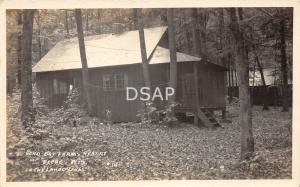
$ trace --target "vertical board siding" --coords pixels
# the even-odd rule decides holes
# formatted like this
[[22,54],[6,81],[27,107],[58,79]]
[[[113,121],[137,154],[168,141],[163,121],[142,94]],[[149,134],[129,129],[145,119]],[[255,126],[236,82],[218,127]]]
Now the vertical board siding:
[[[128,77],[128,86],[135,87],[138,91],[144,84],[141,64],[132,64],[134,65],[108,67],[102,68],[89,69],[89,83],[91,95],[93,103],[94,114],[101,119],[105,119],[105,109],[112,111],[112,120],[116,122],[127,121],[134,121],[139,119],[136,116],[138,110],[143,108],[142,102],[138,99],[134,101],[126,101],[126,90],[104,91],[103,86],[103,75],[112,74],[126,74]],[[198,65],[199,102],[200,107],[205,108],[225,108],[225,70],[215,65],[199,62]],[[49,106],[54,107],[62,104],[66,96],[62,96],[61,98],[53,97],[54,93],[53,86],[53,79],[55,78],[66,81],[69,85],[71,84],[79,89],[80,93],[82,93],[82,83],[81,70],[71,70],[67,71],[47,72],[37,73],[37,85],[42,97],[47,98]],[[183,82],[187,74],[193,73],[193,67],[192,63],[187,62],[178,63],[178,75],[176,97],[177,102],[186,107],[194,107],[195,103],[190,101],[196,100],[192,94],[185,96],[183,94]],[[149,66],[149,70],[152,88],[151,86],[152,95],[155,88],[159,87],[162,94],[165,99],[165,87],[169,86],[169,64],[157,64]],[[159,110],[166,106],[167,102],[166,100],[157,99],[152,102]],[[194,87],[193,78],[189,84]],[[183,100],[188,97],[190,97],[188,102]],[[83,99],[82,94],[79,99]]]
[[135,66],[117,67],[110,67],[103,69],[96,69],[90,72],[90,77],[91,77],[90,81],[92,84],[91,88],[92,96],[92,100],[95,101],[95,109],[98,117],[104,119],[106,118],[105,111],[109,109],[112,113],[112,120],[120,122],[123,121],[133,121],[138,120],[136,116],[137,112],[142,106],[139,101],[126,101],[126,89],[121,90],[117,90],[105,91],[103,88],[103,75],[123,74],[128,76],[128,86],[137,88],[138,91],[142,85],[142,79],[140,71],[141,65],[133,65]]
[[66,99],[67,98],[67,94],[54,94],[54,89],[53,80],[56,79],[59,81],[63,81],[63,82],[67,83],[67,88],[68,90],[70,83],[71,85],[71,80],[70,71],[59,71],[57,72],[51,72],[37,73],[37,89],[39,90],[41,97],[45,99],[46,100],[49,107],[52,108],[58,107],[62,105]]

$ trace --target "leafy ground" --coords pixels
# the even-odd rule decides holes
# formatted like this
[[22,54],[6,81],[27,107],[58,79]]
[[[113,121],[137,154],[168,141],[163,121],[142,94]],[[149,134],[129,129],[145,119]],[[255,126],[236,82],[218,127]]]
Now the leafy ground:
[[[273,108],[269,111],[261,111],[261,107],[253,107],[253,124],[255,140],[255,156],[249,161],[239,162],[240,144],[240,135],[238,121],[237,105],[233,104],[228,109],[228,117],[233,123],[221,123],[222,127],[215,129],[200,128],[188,123],[182,123],[175,127],[171,128],[163,125],[131,123],[114,124],[110,125],[101,122],[95,118],[89,118],[82,115],[76,118],[76,127],[73,121],[65,120],[63,115],[68,114],[58,109],[38,117],[30,132],[24,131],[20,123],[19,100],[19,92],[12,96],[8,96],[7,105],[8,112],[7,135],[7,181],[72,180],[122,180],[189,179],[225,179],[266,178],[291,178],[292,159],[291,136],[291,112],[282,113],[280,108]],[[72,159],[78,161],[71,167],[82,167],[85,171],[69,172],[36,172],[28,171],[28,168],[40,168],[46,165],[41,163],[46,160],[56,162],[60,159],[67,163],[48,163],[47,167],[69,167]],[[77,155],[58,156],[58,152],[72,152]],[[46,151],[57,154],[52,158],[44,155]],[[29,151],[40,152],[40,156],[28,155]],[[85,155],[86,151],[94,151],[95,154]],[[95,155],[101,152],[105,155]]]

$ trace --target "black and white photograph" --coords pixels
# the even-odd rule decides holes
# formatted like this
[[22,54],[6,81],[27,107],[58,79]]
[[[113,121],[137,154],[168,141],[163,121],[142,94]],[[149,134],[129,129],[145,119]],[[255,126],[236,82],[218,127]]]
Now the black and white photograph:
[[293,161],[293,91],[294,7],[273,7],[268,7],[167,7],[143,8],[137,7],[127,8],[21,8],[5,10],[5,28],[6,72],[5,78],[6,120],[6,131],[5,166],[7,182],[79,181],[137,181],[170,180],[212,180],[293,179]]

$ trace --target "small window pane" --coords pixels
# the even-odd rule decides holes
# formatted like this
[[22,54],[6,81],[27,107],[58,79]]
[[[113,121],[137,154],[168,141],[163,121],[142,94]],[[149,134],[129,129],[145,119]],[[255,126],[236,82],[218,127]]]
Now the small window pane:
[[113,75],[104,75],[103,78],[103,89],[107,91],[112,90],[119,90],[124,89],[127,81],[125,78],[126,78],[126,76],[122,74],[115,74]]
[[109,90],[113,90],[115,87],[115,82],[114,77],[112,74],[109,78]]
[[124,84],[124,75],[116,75],[116,87],[117,89],[121,89],[125,87]]

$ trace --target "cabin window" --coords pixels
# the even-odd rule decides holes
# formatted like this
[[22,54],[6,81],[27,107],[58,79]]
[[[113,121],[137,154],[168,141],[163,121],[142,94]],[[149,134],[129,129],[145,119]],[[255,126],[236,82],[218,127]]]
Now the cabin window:
[[127,85],[127,75],[121,74],[115,74],[111,75],[104,75],[103,78],[103,88],[105,91],[120,90],[124,90]]
[[68,87],[66,82],[59,82],[59,93],[62,94],[67,94],[68,92]]
[[57,81],[59,80],[55,79],[53,81],[53,86],[54,94],[67,94],[68,92],[68,87],[67,83],[62,81]]

